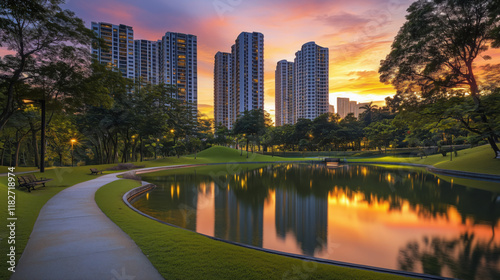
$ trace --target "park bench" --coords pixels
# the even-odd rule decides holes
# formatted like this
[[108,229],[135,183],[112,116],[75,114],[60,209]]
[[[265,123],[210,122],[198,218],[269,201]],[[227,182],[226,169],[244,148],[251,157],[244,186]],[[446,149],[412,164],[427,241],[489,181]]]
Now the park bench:
[[54,180],[52,179],[47,179],[43,178],[37,179],[35,175],[33,174],[28,174],[30,175],[18,176],[19,187],[26,187],[29,193],[30,192],[32,188],[34,190],[36,185],[41,185],[45,188],[45,183]]
[[102,171],[95,168],[90,168],[91,174],[91,175],[96,174],[97,176],[98,173],[102,174]]

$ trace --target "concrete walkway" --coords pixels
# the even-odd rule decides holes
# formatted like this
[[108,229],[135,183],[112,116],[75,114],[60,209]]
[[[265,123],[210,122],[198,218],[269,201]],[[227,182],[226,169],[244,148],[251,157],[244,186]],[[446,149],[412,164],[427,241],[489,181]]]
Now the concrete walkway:
[[94,199],[95,192],[102,186],[118,179],[116,173],[107,175],[75,185],[62,191],[49,200],[41,210],[32,232],[28,243],[11,278],[12,280],[39,279],[96,279],[117,280],[164,279],[154,267],[131,238],[109,219],[99,208]]

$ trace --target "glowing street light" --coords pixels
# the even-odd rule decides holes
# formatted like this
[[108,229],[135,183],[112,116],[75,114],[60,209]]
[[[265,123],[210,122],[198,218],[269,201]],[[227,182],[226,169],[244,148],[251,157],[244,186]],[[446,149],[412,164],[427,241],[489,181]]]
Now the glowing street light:
[[70,140],[71,144],[71,165],[73,168],[74,164],[74,145],[77,141],[76,139],[72,139]]

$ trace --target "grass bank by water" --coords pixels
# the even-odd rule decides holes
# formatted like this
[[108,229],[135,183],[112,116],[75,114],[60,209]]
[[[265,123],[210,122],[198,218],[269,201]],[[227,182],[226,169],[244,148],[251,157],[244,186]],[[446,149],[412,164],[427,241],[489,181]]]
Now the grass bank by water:
[[422,159],[419,157],[405,157],[385,156],[365,158],[348,158],[347,161],[366,162],[391,162],[412,163],[428,165],[431,165],[437,168],[454,170],[472,172],[489,174],[500,175],[500,159],[494,159],[492,156],[492,151],[490,145],[484,145],[482,146],[458,151],[456,157],[453,153],[453,158],[451,161],[449,152],[446,157],[439,154],[429,156]]

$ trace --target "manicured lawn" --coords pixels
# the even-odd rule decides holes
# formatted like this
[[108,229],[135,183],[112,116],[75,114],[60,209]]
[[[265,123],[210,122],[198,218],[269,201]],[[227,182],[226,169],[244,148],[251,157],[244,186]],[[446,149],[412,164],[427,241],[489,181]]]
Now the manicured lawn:
[[415,163],[419,164],[432,165],[438,168],[455,170],[473,172],[500,175],[500,159],[494,159],[490,145],[484,145],[482,146],[458,151],[458,156],[453,155],[453,160],[450,162],[450,154],[449,152],[445,158],[440,154],[426,157],[422,159],[419,157],[402,157],[386,156],[366,158],[348,159],[348,161],[367,162],[394,162]]
[[136,182],[129,180],[120,180],[109,184],[98,190],[96,194],[96,202],[104,213],[133,239],[165,278],[170,279],[403,279],[403,277],[335,266],[303,261],[244,248],[213,240],[193,232],[165,225],[146,218],[127,207],[122,201],[122,197],[125,192],[140,185]]

